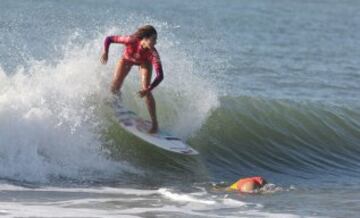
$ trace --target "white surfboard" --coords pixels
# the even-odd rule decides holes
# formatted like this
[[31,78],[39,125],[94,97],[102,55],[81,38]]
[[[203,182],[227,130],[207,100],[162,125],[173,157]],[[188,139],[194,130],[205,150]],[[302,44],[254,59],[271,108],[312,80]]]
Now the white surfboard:
[[158,133],[153,134],[149,134],[148,131],[151,127],[151,122],[144,119],[140,117],[134,112],[126,108],[122,102],[118,98],[114,98],[113,103],[113,107],[115,111],[115,115],[117,120],[121,126],[123,128],[130,133],[136,136],[144,141],[163,149],[169,151],[182,154],[191,155],[197,155],[198,153],[197,151],[185,143],[180,139],[170,134],[160,130]]

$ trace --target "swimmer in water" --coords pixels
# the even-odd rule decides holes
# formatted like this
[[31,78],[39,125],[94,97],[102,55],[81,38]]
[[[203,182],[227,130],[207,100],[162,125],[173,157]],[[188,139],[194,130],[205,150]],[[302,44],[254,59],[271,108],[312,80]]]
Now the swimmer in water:
[[[159,54],[154,46],[155,46],[157,39],[157,32],[153,26],[149,25],[142,26],[133,34],[126,36],[117,35],[113,36],[109,36],[105,38],[102,54],[100,59],[101,63],[106,64],[108,59],[108,54],[110,43],[120,43],[125,45],[124,51],[115,68],[111,88],[111,92],[116,95],[121,89],[123,82],[133,65],[138,65],[141,75],[142,86],[138,94],[141,98],[145,97],[145,101],[152,121],[152,125],[148,133],[154,133],[158,132],[158,123],[156,113],[156,103],[151,91],[162,81],[164,77]],[[154,67],[156,74],[155,78],[151,84],[152,69]]]
[[267,182],[263,177],[257,176],[256,177],[252,177],[242,178],[237,181],[230,186],[226,188],[226,191],[236,191],[244,193],[254,193],[259,190],[265,185],[267,184]]

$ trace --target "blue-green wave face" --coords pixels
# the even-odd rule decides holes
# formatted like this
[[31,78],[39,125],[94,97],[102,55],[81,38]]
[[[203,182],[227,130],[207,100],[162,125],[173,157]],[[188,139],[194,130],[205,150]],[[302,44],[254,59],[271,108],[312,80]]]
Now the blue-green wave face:
[[313,178],[314,174],[319,175],[337,175],[358,177],[359,151],[358,145],[359,137],[359,116],[358,109],[346,106],[330,106],[325,104],[310,102],[296,102],[289,100],[278,100],[255,97],[244,96],[240,97],[221,97],[220,105],[211,115],[198,133],[189,141],[199,146],[198,148],[214,171],[217,178],[226,177],[236,179],[237,175],[245,176],[251,174],[269,175],[274,180],[280,180],[285,176],[299,180]]

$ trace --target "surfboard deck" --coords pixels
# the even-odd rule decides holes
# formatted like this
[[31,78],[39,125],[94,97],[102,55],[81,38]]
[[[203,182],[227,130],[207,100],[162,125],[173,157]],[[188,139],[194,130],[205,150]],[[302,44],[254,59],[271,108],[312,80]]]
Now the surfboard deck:
[[197,155],[198,153],[197,151],[185,143],[180,139],[166,132],[161,130],[157,133],[153,134],[148,133],[148,131],[151,127],[151,122],[144,119],[139,116],[134,112],[126,108],[126,107],[122,102],[120,98],[115,97],[112,102],[115,113],[116,118],[121,127],[130,133],[136,136],[144,141],[157,147],[165,150],[181,154],[190,155]]

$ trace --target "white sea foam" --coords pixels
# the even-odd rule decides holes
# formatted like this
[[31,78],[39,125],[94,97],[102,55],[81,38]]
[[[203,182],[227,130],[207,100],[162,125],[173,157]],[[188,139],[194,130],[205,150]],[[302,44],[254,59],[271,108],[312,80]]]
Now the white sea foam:
[[[19,180],[48,182],[49,178],[64,177],[79,179],[85,179],[108,176],[124,170],[135,171],[125,163],[119,163],[108,160],[104,154],[101,130],[105,128],[106,122],[98,111],[105,99],[110,97],[109,87],[114,66],[121,52],[121,46],[112,45],[109,62],[105,67],[98,61],[104,35],[100,36],[96,39],[77,44],[83,36],[79,33],[75,33],[71,36],[68,44],[63,45],[63,54],[59,60],[29,60],[25,67],[20,66],[13,72],[5,72],[0,67],[0,177]],[[215,89],[205,80],[200,75],[202,70],[194,64],[193,60],[174,43],[175,38],[171,34],[172,29],[166,24],[160,24],[156,27],[163,37],[159,39],[158,49],[162,58],[165,74],[165,81],[154,91],[157,101],[157,109],[161,127],[166,129],[185,139],[200,128],[212,109],[218,106],[218,101]],[[131,107],[144,116],[149,117],[143,100],[134,97],[136,92],[139,88],[140,79],[137,73],[130,73],[123,89],[124,95]],[[124,32],[117,31],[123,27],[138,26],[127,23],[111,29],[108,34],[130,34],[132,31]],[[133,71],[138,70],[134,66]]]
[[[117,216],[126,217],[143,217],[145,213],[148,216],[172,216],[172,214],[182,217],[251,217],[255,216],[266,217],[277,217],[294,218],[300,216],[284,213],[272,213],[264,211],[262,205],[246,202],[246,197],[243,200],[233,199],[226,196],[210,194],[203,190],[202,191],[186,193],[166,188],[154,189],[152,190],[142,189],[99,187],[97,188],[66,188],[54,187],[32,188],[20,187],[6,184],[0,186],[0,190],[2,193],[0,209],[0,215],[7,217],[32,217],[30,216],[52,217],[56,214],[61,214],[62,217],[113,217]],[[2,197],[9,193],[16,191],[17,199],[9,202]],[[27,197],[36,195],[39,199],[46,198],[46,201],[37,200],[33,201]]]
[[19,67],[16,72],[6,74],[13,76],[6,76],[4,71],[0,69],[0,177],[19,180],[48,182],[49,178],[66,177],[73,179],[86,179],[108,177],[125,170],[135,170],[127,164],[111,161],[106,156],[102,150],[102,144],[99,133],[102,127],[102,120],[96,115],[96,110],[99,104],[92,101],[99,102],[108,95],[106,86],[102,85],[103,81],[97,60],[97,54],[93,52],[94,48],[88,45],[81,47],[75,47],[68,45],[65,50],[64,58],[55,64],[51,64],[44,61],[30,61],[28,68]]
[[213,200],[204,200],[193,196],[188,194],[180,194],[173,192],[172,192],[167,189],[160,189],[158,190],[160,194],[169,199],[180,202],[188,202],[199,203],[209,205],[214,205],[216,202]]

